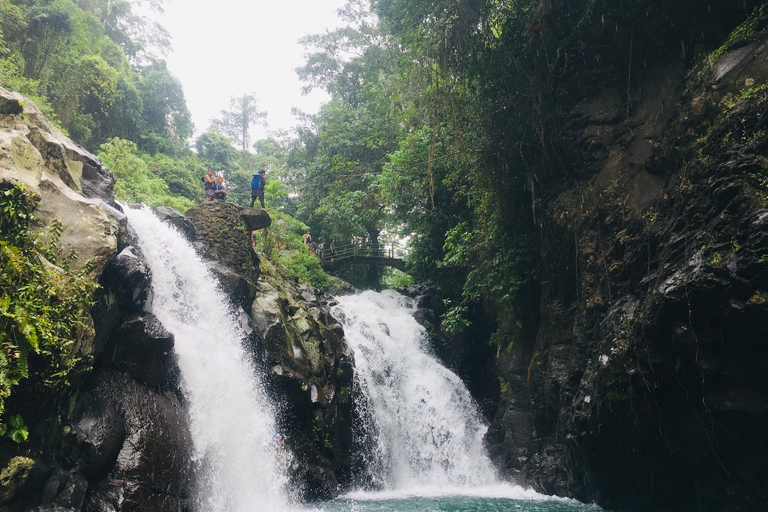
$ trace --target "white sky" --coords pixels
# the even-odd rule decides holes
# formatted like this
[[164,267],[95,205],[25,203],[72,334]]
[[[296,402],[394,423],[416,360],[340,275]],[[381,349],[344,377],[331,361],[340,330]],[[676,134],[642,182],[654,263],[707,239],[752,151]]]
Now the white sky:
[[[163,15],[149,15],[167,29],[172,38],[173,52],[166,57],[170,72],[182,83],[188,108],[191,112],[197,135],[207,129],[212,118],[220,118],[221,110],[228,109],[231,97],[255,92],[261,111],[268,111],[268,130],[287,129],[299,123],[291,114],[292,106],[308,113],[315,113],[328,98],[323,91],[313,91],[310,95],[301,96],[301,84],[294,69],[303,65],[305,49],[297,42],[302,35],[322,33],[343,25],[335,12],[345,4],[346,0],[215,0],[166,0]],[[260,127],[252,127],[251,143],[267,135],[267,131]]]

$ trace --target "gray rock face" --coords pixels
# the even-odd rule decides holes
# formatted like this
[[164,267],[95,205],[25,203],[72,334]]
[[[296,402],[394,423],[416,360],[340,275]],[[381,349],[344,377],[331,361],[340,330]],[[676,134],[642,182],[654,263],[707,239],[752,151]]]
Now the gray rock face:
[[243,208],[233,203],[221,201],[215,201],[190,208],[184,215],[194,229],[190,239],[200,255],[210,262],[211,269],[217,276],[225,291],[241,306],[246,309],[250,308],[256,292],[256,284],[259,274],[259,258],[251,248],[250,231],[239,214]]
[[114,176],[94,156],[70,141],[43,116],[32,102],[0,87],[0,185],[22,185],[40,199],[36,211],[39,231],[44,235],[55,219],[65,226],[57,247],[65,254],[73,252],[80,256],[69,267],[77,273],[88,263],[95,269],[88,275],[100,284],[91,318],[82,318],[86,328],[72,349],[81,356],[95,358],[93,374],[82,381],[77,393],[58,402],[53,399],[44,407],[36,403],[27,404],[31,410],[19,410],[30,429],[30,441],[18,447],[0,443],[0,508],[14,510],[61,511],[189,510],[188,490],[192,473],[191,442],[183,410],[177,396],[175,361],[172,356],[173,338],[145,308],[150,295],[150,274],[145,264],[130,246],[126,219],[113,199]]

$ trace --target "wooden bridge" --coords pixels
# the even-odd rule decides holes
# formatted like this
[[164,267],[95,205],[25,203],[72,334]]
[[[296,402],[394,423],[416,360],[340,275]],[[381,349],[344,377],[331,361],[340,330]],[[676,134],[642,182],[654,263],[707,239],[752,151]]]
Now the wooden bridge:
[[333,257],[330,250],[318,251],[317,256],[321,261],[321,265],[325,270],[330,271],[335,270],[343,266],[354,264],[361,264],[373,266],[388,266],[403,271],[407,270],[404,260],[394,257],[395,253],[395,246],[383,247],[381,246],[373,247],[362,244],[352,243],[336,247],[336,253]]

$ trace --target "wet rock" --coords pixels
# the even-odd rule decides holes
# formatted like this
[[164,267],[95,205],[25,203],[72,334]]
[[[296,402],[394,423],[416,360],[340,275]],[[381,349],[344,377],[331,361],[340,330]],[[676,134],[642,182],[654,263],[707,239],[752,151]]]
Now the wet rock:
[[88,486],[88,482],[82,475],[77,472],[71,472],[58,470],[49,478],[44,487],[42,495],[43,502],[48,503],[48,505],[36,507],[34,511],[57,511],[55,510],[77,511],[81,510],[85,501]]
[[270,226],[272,222],[271,219],[265,210],[245,207],[242,207],[240,211],[240,216],[246,224],[249,231],[259,230]]
[[113,335],[103,354],[102,361],[104,365],[113,367],[123,371],[150,386],[157,386],[166,381],[171,371],[174,367],[174,357],[173,353],[174,337],[151,313],[145,313],[141,315],[134,315],[127,318]]
[[[84,391],[73,425],[73,430],[77,443],[73,449],[83,454],[82,464],[91,467],[89,481],[94,487],[87,500],[84,510],[145,510],[150,511],[183,510],[187,503],[192,474],[192,443],[184,415],[175,395],[160,393],[133,379],[126,374],[112,370],[99,370],[91,381],[89,388]],[[109,470],[109,478],[102,481],[104,468]]]
[[102,275],[101,284],[115,293],[119,308],[128,313],[138,313],[143,309],[151,290],[150,275],[149,270],[144,262],[135,252],[133,246],[128,246],[109,262]]
[[221,264],[216,261],[209,261],[206,263],[208,268],[217,279],[222,290],[227,296],[237,304],[244,307],[252,302],[257,293],[257,286],[255,281],[249,276],[226,265]]
[[194,240],[194,226],[190,220],[173,208],[161,206],[156,208],[155,212],[159,219],[173,226],[189,240]]
[[251,232],[240,215],[242,207],[229,202],[215,201],[190,208],[184,215],[194,227],[194,237],[192,241],[198,253],[206,260],[210,261],[213,268],[217,270],[229,292],[235,292],[235,299],[244,309],[249,309],[255,297],[256,283],[259,276],[259,258],[252,249],[250,241]]
[[92,394],[86,394],[77,404],[75,417],[77,418],[73,426],[70,445],[76,441],[76,456],[79,457],[78,464],[82,469],[86,477],[92,482],[96,482],[105,477],[110,472],[127,437],[126,422],[119,403],[102,401]]

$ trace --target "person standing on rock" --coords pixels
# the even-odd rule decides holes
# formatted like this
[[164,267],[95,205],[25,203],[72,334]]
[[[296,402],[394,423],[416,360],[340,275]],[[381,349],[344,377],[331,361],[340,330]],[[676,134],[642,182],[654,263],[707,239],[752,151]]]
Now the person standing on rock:
[[253,176],[251,184],[252,190],[250,207],[252,208],[255,202],[256,198],[258,198],[260,202],[262,209],[265,209],[264,193],[264,189],[266,185],[266,170],[262,169],[257,173],[253,174]]
[[214,169],[208,169],[207,173],[203,176],[203,181],[206,194],[206,202],[212,202],[214,199],[215,186],[216,186],[214,173]]

